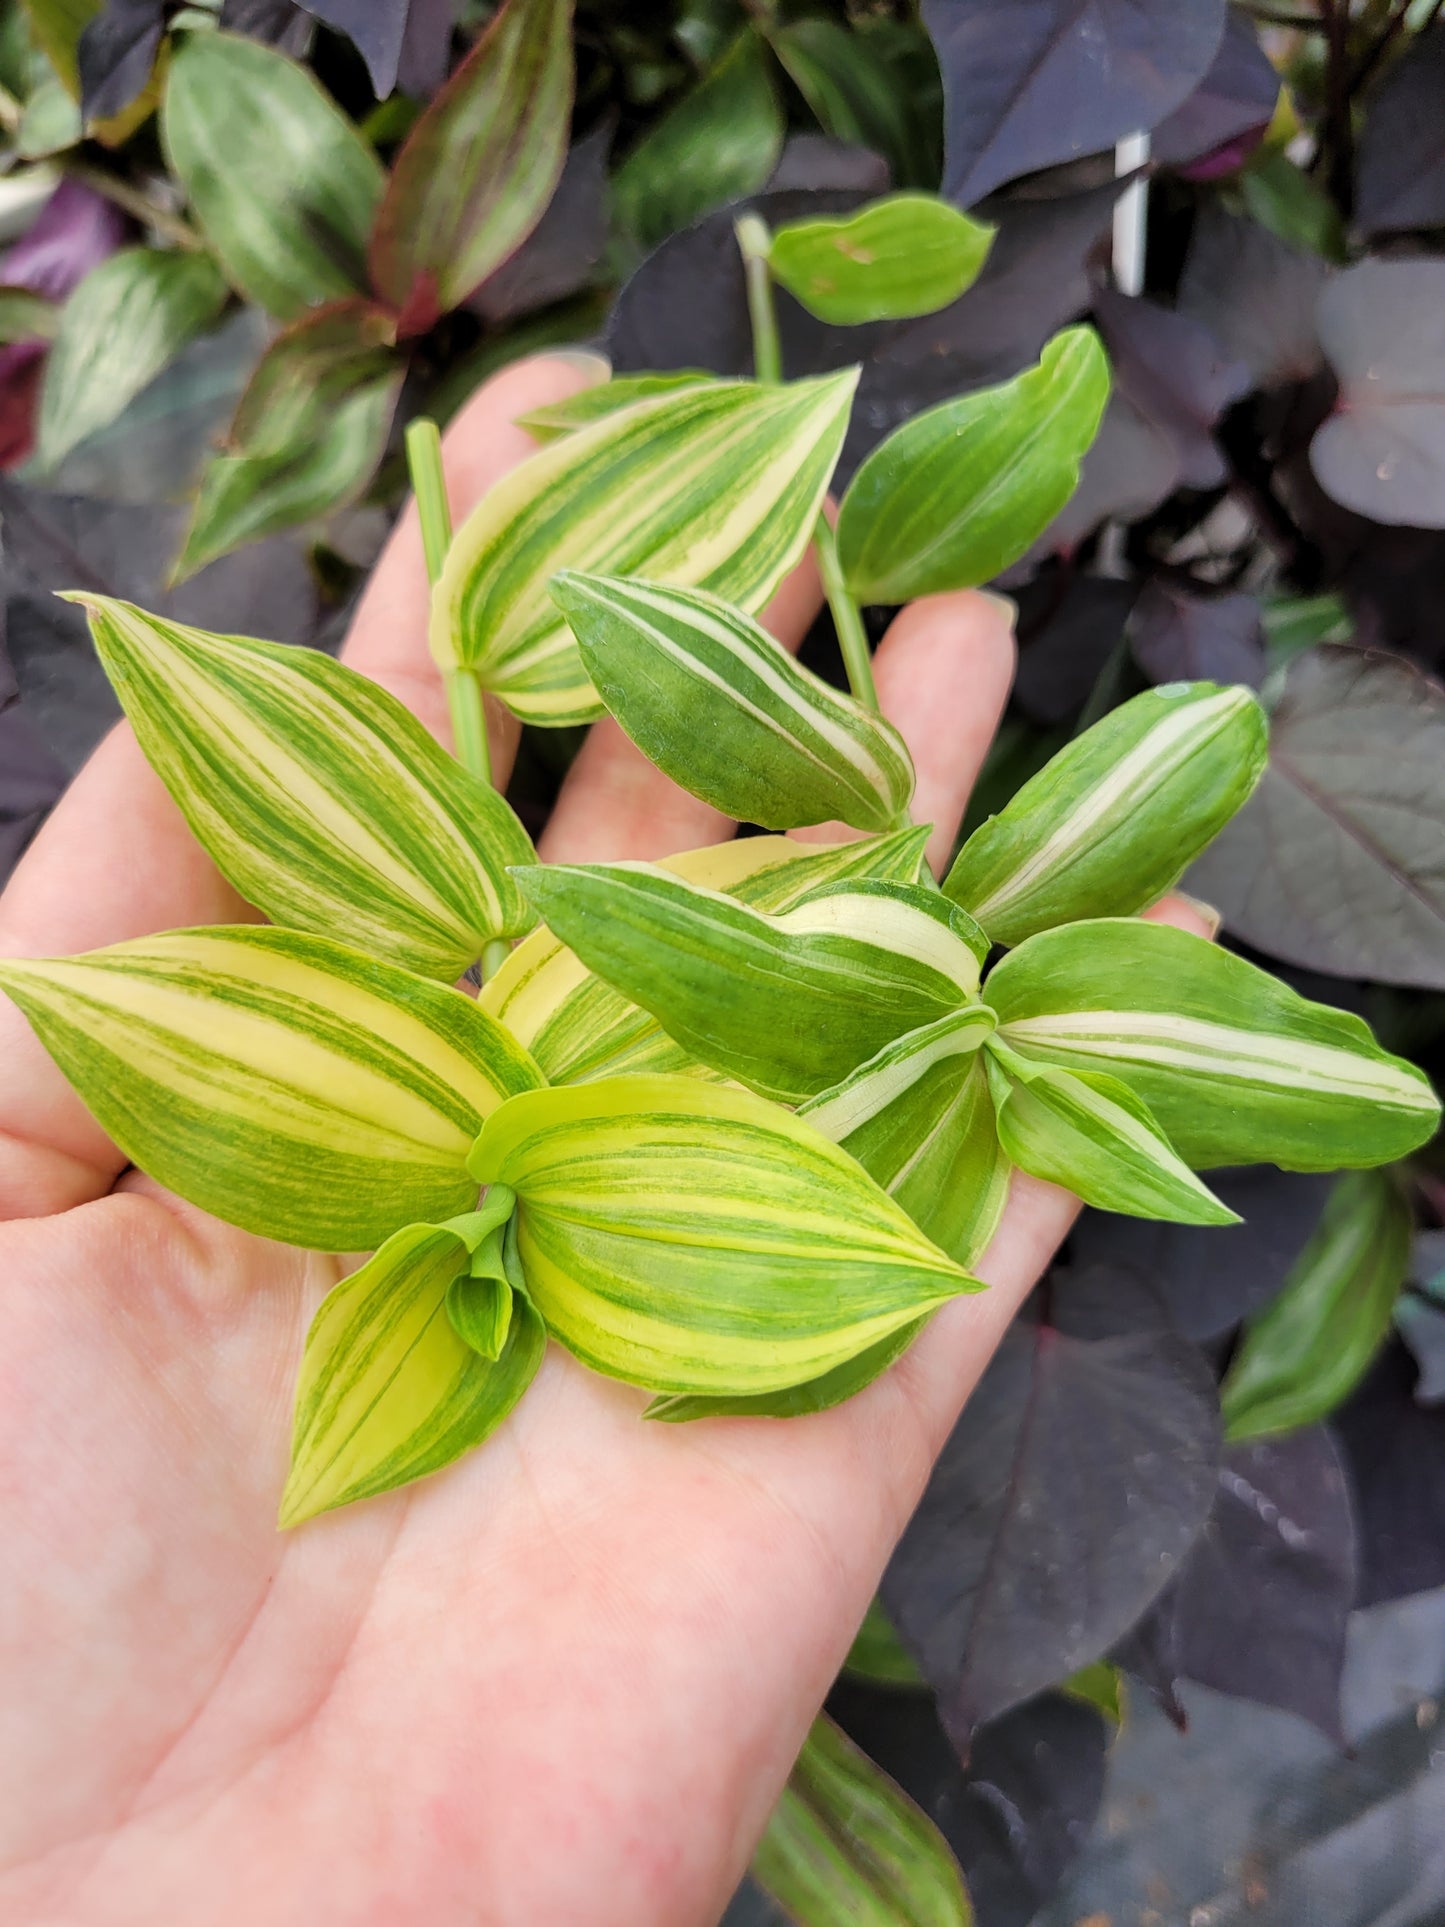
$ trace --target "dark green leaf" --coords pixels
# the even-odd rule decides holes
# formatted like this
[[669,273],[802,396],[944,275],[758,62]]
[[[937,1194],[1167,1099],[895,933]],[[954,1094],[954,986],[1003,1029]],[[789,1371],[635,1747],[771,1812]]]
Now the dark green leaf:
[[838,139],[875,151],[890,163],[894,179],[901,184],[923,186],[936,179],[937,107],[933,105],[933,126],[925,125],[925,103],[883,56],[882,34],[821,17],[807,17],[770,29],[771,46],[826,132]]

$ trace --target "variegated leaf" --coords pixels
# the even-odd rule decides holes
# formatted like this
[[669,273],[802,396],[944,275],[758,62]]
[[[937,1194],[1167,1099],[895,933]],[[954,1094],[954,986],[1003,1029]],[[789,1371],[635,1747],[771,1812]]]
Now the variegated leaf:
[[718,378],[701,370],[617,376],[515,418],[537,441],[550,441],[584,428],[637,402],[714,383]]
[[432,601],[432,650],[441,667],[468,666],[524,720],[549,726],[591,720],[603,711],[561,613],[546,592],[549,578],[561,569],[623,574],[706,588],[750,612],[761,608],[806,548],[845,432],[857,369],[784,386],[724,381],[644,400],[541,450],[493,486],[457,533]]
[[297,1396],[290,1474],[283,1494],[279,1523],[286,1528],[333,1507],[388,1491],[439,1469],[485,1439],[504,1420],[527,1389],[545,1352],[546,1328],[523,1294],[518,1294],[506,1339],[495,1362],[479,1355],[456,1331],[448,1314],[448,1294],[468,1264],[467,1244],[450,1228],[415,1224],[392,1235],[370,1261],[333,1289],[321,1304],[307,1338]]
[[879,1377],[910,1347],[927,1322],[927,1315],[913,1323],[902,1326],[884,1339],[818,1377],[796,1385],[758,1394],[708,1395],[704,1394],[668,1394],[655,1398],[644,1412],[645,1419],[667,1423],[684,1423],[714,1416],[796,1418],[831,1409],[849,1400]]
[[1012,945],[1043,929],[1084,918],[1133,914],[1161,897],[1249,797],[1267,765],[1268,731],[1263,710],[1249,689],[1196,683],[1163,686],[1128,701],[1068,745],[969,838],[943,885],[946,894],[969,909],[996,942]]
[[134,940],[70,959],[0,962],[0,985],[21,1007],[60,1068],[122,1151],[147,1173],[198,1206],[240,1227],[302,1246],[335,1251],[369,1250],[409,1222],[447,1217],[475,1200],[465,1158],[482,1120],[506,1098],[542,1082],[525,1050],[463,995],[324,939],[270,928],[215,927]]
[[[592,973],[572,951],[544,927],[532,933],[485,986],[479,1003],[527,1047],[552,1083],[574,1082],[629,1070],[709,1072],[663,1032],[656,1019]],[[861,876],[911,883],[918,881],[927,828],[914,828],[881,838],[834,845],[806,846],[777,836],[740,839],[665,859],[661,868],[766,913],[786,911],[817,887]]]
[[866,880],[833,886],[772,917],[647,865],[548,866],[520,873],[523,886],[549,926],[594,972],[658,1019],[667,1034],[710,1068],[784,1102],[798,1102],[831,1086],[901,1034],[933,1022],[976,997],[985,944],[969,921],[934,890]]
[[905,820],[914,785],[913,766],[903,739],[889,724],[797,663],[758,623],[709,593],[636,580],[562,572],[552,580],[551,593],[571,625],[586,670],[606,707],[650,761],[684,788],[732,818],[780,831],[839,819],[860,830],[885,831]]
[[1177,1155],[1142,1102],[1117,1078],[1096,1070],[1074,1071],[1029,1061],[995,1038],[985,1051],[1000,1144],[1013,1163],[1037,1178],[1065,1187],[1086,1203],[1115,1213],[1193,1224],[1237,1224],[1239,1216],[1218,1200]]
[[852,1159],[795,1116],[753,1095],[686,1077],[625,1077],[523,1094],[488,1119],[468,1162],[478,1182],[504,1184],[517,1191],[516,1242],[528,1290],[552,1334],[592,1368],[658,1392],[715,1394],[762,1393],[819,1377],[978,1283],[931,1244]]
[[979,1051],[994,1029],[994,1015],[986,1005],[972,1005],[899,1038],[837,1085],[801,1106],[799,1114],[856,1158],[934,1242],[967,1268],[975,1265],[991,1239],[1006,1200],[1010,1165],[999,1144],[987,1075]]
[[494,937],[520,935],[536,918],[506,870],[535,861],[530,839],[503,798],[447,756],[399,701],[367,678],[318,652],[190,629],[113,599],[78,593],[69,598],[86,607],[97,650],[148,759],[216,864],[246,898],[279,924],[337,937],[387,961],[450,981],[461,975]]
[[998,1014],[1002,1041],[1026,1057],[1081,1071],[1111,1073],[1140,1098],[1181,1157],[1194,1168],[1263,1161],[1298,1170],[1330,1170],[1386,1163],[1425,1143],[1437,1126],[1440,1106],[1424,1076],[1406,1061],[1383,1052],[1359,1017],[1303,999],[1277,979],[1197,937],[1164,925],[1120,919],[1082,922],[1043,932],[1006,956],[988,978],[989,1002]]
[[952,303],[975,281],[987,258],[995,230],[933,195],[901,193],[881,198],[848,215],[791,222],[775,231],[767,260],[774,276],[805,308],[825,322],[844,326],[927,315]]

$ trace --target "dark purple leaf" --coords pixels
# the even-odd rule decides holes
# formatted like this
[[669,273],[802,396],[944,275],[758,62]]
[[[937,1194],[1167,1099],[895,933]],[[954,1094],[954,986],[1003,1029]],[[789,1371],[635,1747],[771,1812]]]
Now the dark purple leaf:
[[1227,12],[1225,0],[1175,0],[1166,8],[1136,0],[943,0],[923,0],[923,17],[938,54],[945,94],[945,193],[967,208],[1005,181],[1108,148],[1130,133],[1154,129],[1191,94],[1210,69],[1221,43]]
[[1175,1578],[1139,1627],[1115,1652],[1119,1662],[1145,1680],[1167,1706],[1175,1703],[1175,1684],[1185,1677],[1224,1693],[1296,1713],[1342,1744],[1340,1690],[1348,1616],[1356,1590],[1355,1533],[1344,1472],[1335,1444],[1323,1427],[1313,1426],[1286,1436],[1227,1449],[1220,1469],[1218,1494],[1208,1523]]
[[1049,554],[1069,555],[1103,523],[1111,519],[1136,521],[1152,513],[1182,483],[1179,446],[1168,430],[1144,415],[1121,389],[1116,389],[1105,412],[1099,433],[1082,463],[1079,487],[1066,507],[1024,560],[1021,569]]
[[804,133],[788,137],[766,191],[771,192],[824,189],[840,189],[873,198],[886,194],[891,183],[888,162],[868,148],[818,134]]
[[55,301],[63,300],[90,270],[120,247],[126,235],[126,219],[112,202],[82,183],[68,179],[59,184],[26,234],[0,257],[0,284],[26,287]]
[[85,120],[108,120],[134,103],[149,82],[165,23],[165,0],[108,0],[101,12],[88,22],[79,37],[77,57]]
[[1227,471],[1211,432],[1225,410],[1249,391],[1250,379],[1247,367],[1224,356],[1209,329],[1193,318],[1103,286],[1094,297],[1095,318],[1112,360],[1118,389],[1148,421],[1167,432],[1178,450],[1180,483],[1184,486],[1206,490],[1224,481]]
[[1219,202],[1210,200],[1199,214],[1179,292],[1179,311],[1192,316],[1209,328],[1222,353],[1248,367],[1257,386],[1266,387],[1306,378],[1318,368],[1321,357],[1316,324],[1317,298],[1331,270],[1318,255],[1298,252],[1256,223],[1229,213]]
[[1213,64],[1197,88],[1153,133],[1152,156],[1160,165],[1186,172],[1193,179],[1207,179],[1240,167],[1272,120],[1280,90],[1279,75],[1260,45],[1257,28],[1242,8],[1230,7],[1223,36]]
[[1445,387],[1440,376],[1445,365],[1445,260],[1424,258],[1370,259],[1335,277],[1321,295],[1318,312],[1320,343],[1341,384],[1335,412],[1316,435],[1309,454],[1315,475],[1326,492],[1346,507],[1376,520],[1426,528],[1445,528]]
[[1104,1782],[1106,1730],[1099,1713],[1079,1701],[1053,1692],[1032,1700],[978,1732],[969,1768],[962,1768],[927,1695],[892,1691],[844,1678],[830,1695],[829,1711],[859,1745],[903,1787],[937,1825],[961,1863],[979,1927],[1026,1927],[1057,1887],[1083,1845],[1098,1810]]
[[1244,593],[1206,594],[1189,592],[1160,577],[1146,585],[1129,623],[1130,644],[1136,662],[1153,684],[1185,680],[1202,680],[1259,687],[1265,672],[1265,638],[1259,598]]
[[1219,1446],[1215,1379],[1202,1355],[1186,1341],[1158,1328],[1100,1340],[1082,1339],[1053,1325],[1019,1323],[1010,1331],[964,1410],[884,1577],[882,1597],[903,1641],[938,1695],[940,1718],[964,1758],[975,1728],[1096,1659],[1139,1618],[1186,1553],[1212,1505]]
[[1363,233],[1372,234],[1445,226],[1445,21],[1441,21],[1414,40],[1385,78],[1370,103],[1359,147],[1355,214]]
[[313,22],[310,16],[291,0],[223,0],[219,22],[222,29],[276,46],[295,56],[302,56],[309,45],[313,32]]
[[574,294],[591,285],[608,240],[607,166],[613,128],[609,121],[571,148],[557,190],[538,224],[519,250],[486,280],[465,305],[495,327],[520,316]]
[[1367,1606],[1445,1585],[1445,1408],[1420,1406],[1413,1397],[1417,1367],[1401,1344],[1388,1346],[1353,1399],[1336,1414],[1332,1427],[1340,1439],[1354,1497],[1359,1543],[1360,1585],[1357,1604]]
[[1328,644],[1295,658],[1271,719],[1270,764],[1256,793],[1188,874],[1185,886],[1221,909],[1231,932],[1266,954],[1313,970],[1423,988],[1445,989],[1445,871],[1439,858],[1445,838],[1445,690],[1399,658]]
[[422,98],[434,91],[446,76],[454,14],[452,0],[301,0],[307,13],[349,38],[364,58],[377,99],[385,99],[400,83],[404,91]]
[[1077,715],[1124,635],[1126,622],[1139,590],[1135,584],[1047,569],[1019,595],[1020,660],[1013,693],[1021,709],[1034,721],[1047,726],[1059,724]]
[[1406,1291],[1397,1302],[1393,1313],[1396,1328],[1420,1371],[1413,1393],[1418,1404],[1429,1406],[1445,1403],[1445,1307],[1433,1299],[1412,1291]]
[[0,641],[0,888],[45,815],[65,787],[66,772],[39,737],[18,699],[19,691],[3,641]]
[[1333,1181],[1327,1176],[1284,1172],[1266,1166],[1210,1173],[1210,1186],[1244,1221],[1228,1227],[1194,1227],[1159,1223],[1087,1210],[1072,1233],[1070,1251],[1078,1267],[1106,1266],[1130,1271],[1148,1280],[1164,1301],[1172,1326],[1183,1335],[1200,1342],[1220,1337],[1276,1296],[1314,1229]]

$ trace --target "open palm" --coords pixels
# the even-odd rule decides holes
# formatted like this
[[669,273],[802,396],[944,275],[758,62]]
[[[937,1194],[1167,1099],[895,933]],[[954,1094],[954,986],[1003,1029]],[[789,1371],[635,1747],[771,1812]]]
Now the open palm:
[[[738,1878],[960,1404],[1070,1219],[1067,1197],[1021,1177],[982,1272],[994,1289],[947,1306],[903,1362],[847,1406],[806,1420],[639,1424],[643,1395],[586,1373],[553,1347],[530,1395],[488,1445],[423,1484],[278,1535],[275,1525],[302,1334],[338,1263],[242,1234],[193,1210],[123,1165],[8,1003],[0,1011],[0,1818],[0,1921],[7,1923],[576,1923],[581,1927],[714,1922]],[[68,953],[160,929],[248,916],[197,846],[123,727],[97,752],[0,900],[0,951]],[[878,654],[879,693],[918,765],[917,817],[936,822],[935,863],[945,855],[1007,694],[1013,654],[1005,614],[986,596],[936,596],[902,613]],[[667,783],[605,722],[585,744],[542,847],[552,859],[648,858],[721,839],[732,827]],[[392,537],[346,652],[444,735],[444,704],[425,649],[425,574],[413,516]],[[532,446],[513,418],[582,384],[577,368],[555,358],[517,365],[480,393],[448,439],[449,484],[459,514]],[[819,603],[815,581],[800,570],[769,613],[776,634],[796,643]]]

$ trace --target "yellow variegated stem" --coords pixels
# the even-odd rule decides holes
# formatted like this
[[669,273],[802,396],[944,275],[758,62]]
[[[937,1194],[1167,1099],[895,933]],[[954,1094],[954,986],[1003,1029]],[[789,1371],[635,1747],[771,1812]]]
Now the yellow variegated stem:
[[[423,543],[429,586],[434,593],[444,567],[452,533],[439,430],[434,422],[423,417],[411,423],[406,431],[405,446]],[[461,666],[445,672],[444,680],[458,761],[483,781],[491,783],[491,761],[482,689],[474,671]]]
[[479,1182],[504,1182],[518,1192],[517,1244],[528,1288],[552,1333],[593,1368],[663,1393],[763,1393],[823,1375],[978,1283],[927,1240],[856,1162],[790,1113],[748,1094],[682,1077],[618,1078],[515,1098],[484,1126],[469,1163]]
[[195,1204],[240,1227],[302,1246],[337,1251],[371,1250],[401,1225],[467,1209],[477,1193],[465,1167],[468,1150],[484,1117],[509,1095],[539,1085],[541,1074],[520,1045],[467,997],[323,939],[250,926],[196,930],[134,941],[72,959],[4,962],[0,979],[102,1126],[140,1168]]

